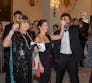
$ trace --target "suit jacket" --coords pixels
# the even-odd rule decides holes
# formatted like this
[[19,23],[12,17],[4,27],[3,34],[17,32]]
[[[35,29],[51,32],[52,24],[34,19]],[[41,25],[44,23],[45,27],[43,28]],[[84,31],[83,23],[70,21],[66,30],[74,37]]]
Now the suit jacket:
[[83,49],[82,49],[79,37],[79,27],[75,26],[71,26],[69,30],[70,42],[71,49],[72,51],[72,55],[75,61],[76,60],[78,62],[80,62],[82,60],[83,54]]
[[[10,31],[12,27],[13,23],[10,23],[6,25],[4,30],[3,39],[7,36]],[[5,53],[6,52],[9,52],[10,50],[10,48],[8,47],[6,48],[4,48]]]
[[[79,28],[79,33],[80,31],[79,38],[80,36],[80,41],[84,41],[84,43],[87,39],[88,35],[89,23],[87,23],[83,22],[83,27],[81,28]],[[82,35],[83,33],[84,35],[85,36]]]
[[13,23],[10,23],[6,25],[4,30],[3,39],[7,36],[12,27]]
[[[53,51],[56,62],[57,62],[58,58],[59,60],[59,55],[60,49],[61,39],[59,40],[54,40],[53,43],[54,47],[53,45]],[[54,31],[54,35],[58,35],[60,32],[60,30],[59,30],[55,32]]]
[[[82,60],[83,55],[83,51],[81,45],[80,46],[79,33],[79,27],[73,25],[71,26],[70,26],[69,30],[70,44],[72,52],[72,57],[73,55],[74,60],[78,61],[77,62]],[[59,60],[60,54],[60,50],[62,38],[61,40],[53,41],[55,42],[54,45],[54,50],[56,61]],[[57,33],[58,35],[58,32]]]
[[[10,73],[9,72],[9,61],[10,51],[10,47],[6,47],[8,48],[4,48],[4,60],[5,58],[4,67],[4,72]],[[14,23],[10,23],[6,25],[4,30],[3,39],[7,36],[12,27],[12,24]],[[9,79],[9,76],[7,76],[8,78],[6,79]]]

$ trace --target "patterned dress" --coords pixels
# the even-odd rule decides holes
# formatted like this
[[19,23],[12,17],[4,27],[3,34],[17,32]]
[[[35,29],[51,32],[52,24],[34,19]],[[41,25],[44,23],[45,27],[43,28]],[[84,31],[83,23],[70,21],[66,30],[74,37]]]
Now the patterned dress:
[[92,67],[92,31],[91,31],[89,36],[88,45],[88,55],[86,59],[86,66],[88,67]]
[[[31,55],[32,51],[30,44],[31,41],[29,37],[28,36],[28,35],[21,34],[21,33],[17,31],[18,32],[15,32],[13,37],[12,38],[12,52],[13,56],[12,54],[13,60],[13,71],[14,83],[32,83],[32,55],[31,57],[32,53]],[[28,46],[29,44],[30,48],[30,50]],[[26,38],[26,42],[25,40]],[[28,43],[28,45],[27,44]]]

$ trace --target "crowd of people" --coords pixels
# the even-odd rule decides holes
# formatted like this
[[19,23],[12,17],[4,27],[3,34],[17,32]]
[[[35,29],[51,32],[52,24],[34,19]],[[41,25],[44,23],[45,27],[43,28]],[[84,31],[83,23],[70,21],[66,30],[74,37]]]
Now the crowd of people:
[[[39,53],[40,63],[40,77],[36,80],[38,80],[38,83],[51,83],[51,69],[53,64],[56,72],[56,83],[62,83],[65,71],[67,70],[69,74],[70,80],[71,83],[81,83],[79,82],[78,69],[79,65],[82,67],[92,67],[92,43],[92,22],[89,23],[88,19],[87,18],[87,13],[84,11],[80,13],[81,18],[80,19],[76,18],[72,19],[71,15],[69,13],[65,13],[61,14],[60,19],[60,26],[57,24],[53,25],[52,30],[53,28],[53,34],[48,33],[49,29],[48,21],[46,19],[42,19],[36,20],[32,23],[30,23],[30,19],[20,11],[15,11],[14,14],[14,21],[5,26],[4,30],[1,21],[0,24],[0,67],[0,71],[2,72],[6,72],[6,83],[32,83],[33,79],[32,74],[32,56],[33,50],[35,46],[32,45],[32,41],[33,42],[35,43]],[[84,52],[85,45],[87,42],[88,40],[87,48],[88,46],[88,54],[86,58],[86,64],[83,63],[84,55],[85,55]],[[91,74],[89,82],[90,83],[92,83],[92,72]],[[42,44],[40,47],[37,45]]]

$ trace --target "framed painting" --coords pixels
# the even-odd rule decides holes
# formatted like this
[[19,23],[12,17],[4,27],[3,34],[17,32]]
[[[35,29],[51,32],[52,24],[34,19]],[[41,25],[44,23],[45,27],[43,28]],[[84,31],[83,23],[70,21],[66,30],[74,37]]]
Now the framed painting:
[[12,3],[13,5],[12,0],[0,0],[0,21],[11,21],[12,17],[12,7],[13,9]]

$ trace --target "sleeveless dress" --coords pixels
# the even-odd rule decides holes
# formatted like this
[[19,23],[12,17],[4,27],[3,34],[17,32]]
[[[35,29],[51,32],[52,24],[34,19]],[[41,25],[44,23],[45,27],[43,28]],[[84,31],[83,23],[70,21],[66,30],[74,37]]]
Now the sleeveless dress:
[[[32,49],[29,49],[23,37],[20,32],[15,32],[12,38],[12,50],[13,64],[13,73],[14,77],[13,75],[14,79],[14,83],[32,83],[32,58],[31,54],[32,56],[31,52],[32,54]],[[31,41],[28,36],[23,34],[28,42],[29,45]]]
[[92,30],[89,35],[88,46],[88,55],[86,59],[86,66],[88,67],[92,67]]
[[44,52],[40,52],[40,54],[39,54],[41,62],[44,68],[44,73],[41,73],[41,75],[39,79],[39,83],[48,83],[48,81],[50,81],[51,67],[50,60],[51,50],[52,46],[51,48],[51,43],[46,43],[45,46],[46,50]]

